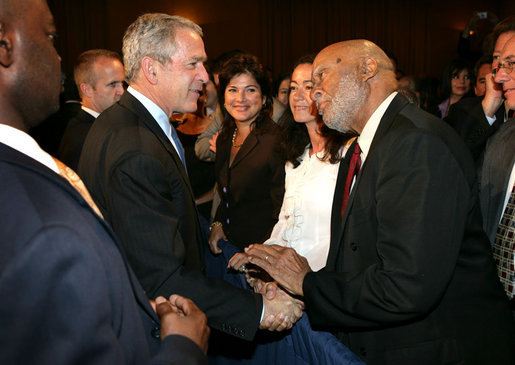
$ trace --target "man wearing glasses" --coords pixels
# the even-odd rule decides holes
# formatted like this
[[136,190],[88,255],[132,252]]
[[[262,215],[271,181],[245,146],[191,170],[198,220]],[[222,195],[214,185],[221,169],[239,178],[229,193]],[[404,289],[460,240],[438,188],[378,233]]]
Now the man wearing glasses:
[[[480,192],[481,206],[484,220],[483,225],[492,245],[493,254],[497,265],[500,280],[510,301],[515,319],[515,259],[514,255],[515,237],[515,120],[510,118],[488,142],[485,152],[485,157],[481,179]],[[507,41],[498,60],[497,67],[491,71],[496,83],[500,87],[505,99],[506,109],[515,110],[515,75],[513,71],[515,58],[515,34]]]
[[[455,104],[450,109],[448,115],[445,119],[458,133],[464,140],[471,151],[479,171],[481,168],[485,149],[488,139],[492,137],[508,118],[509,108],[505,107],[502,87],[488,74],[486,77],[486,92],[484,97],[466,98]],[[498,24],[493,31],[493,37],[495,44],[493,51],[493,55],[492,70],[496,69],[499,62],[499,58],[504,46],[510,37],[515,36],[515,16],[510,16]]]

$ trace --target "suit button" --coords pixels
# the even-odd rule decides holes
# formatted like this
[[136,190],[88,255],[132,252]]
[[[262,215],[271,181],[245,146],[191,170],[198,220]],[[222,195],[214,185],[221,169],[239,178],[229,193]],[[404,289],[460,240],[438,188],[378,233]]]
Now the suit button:
[[244,330],[240,330],[239,333],[240,337],[244,337],[245,335],[245,331]]
[[356,243],[352,242],[351,241],[350,247],[352,251],[356,251],[357,249],[358,248]]
[[160,339],[160,328],[158,327],[154,327],[154,328],[151,332],[152,337],[157,338],[155,339]]
[[360,355],[362,356],[366,356],[367,354],[367,352],[365,348],[363,347],[361,347],[360,350]]

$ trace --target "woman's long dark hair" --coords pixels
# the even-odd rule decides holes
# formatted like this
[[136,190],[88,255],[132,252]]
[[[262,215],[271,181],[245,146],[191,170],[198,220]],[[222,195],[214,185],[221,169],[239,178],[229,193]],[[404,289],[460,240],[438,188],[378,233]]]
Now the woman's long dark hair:
[[461,59],[457,59],[452,61],[445,66],[442,77],[441,84],[440,95],[441,93],[441,100],[445,100],[449,98],[452,92],[452,81],[453,77],[458,75],[462,70],[467,70],[471,81],[469,90],[467,94],[462,97],[473,96],[473,69],[467,61]]
[[[280,147],[281,154],[285,160],[291,162],[295,168],[300,165],[299,159],[303,154],[307,146],[310,145],[310,140],[306,125],[303,123],[296,123],[290,108],[288,108],[280,121],[283,129]],[[342,157],[340,152],[342,147],[348,139],[352,138],[355,135],[351,133],[342,133],[329,128],[325,125],[319,116],[317,116],[317,122],[320,127],[320,134],[325,140],[325,152],[321,159],[323,161],[328,161],[333,164],[338,163]],[[314,60],[314,56],[310,55],[300,58],[293,69],[302,64],[308,64],[312,65]]]
[[261,129],[264,119],[271,116],[272,104],[271,88],[269,80],[262,66],[254,55],[248,54],[237,54],[225,62],[223,67],[219,76],[219,92],[218,92],[220,104],[225,115],[225,117],[220,134],[222,138],[232,135],[235,125],[233,117],[229,114],[225,108],[225,90],[230,81],[235,77],[242,74],[248,74],[252,76],[260,86],[262,97],[266,99],[265,103],[260,111],[258,116],[252,124],[252,128],[258,133],[262,132]]

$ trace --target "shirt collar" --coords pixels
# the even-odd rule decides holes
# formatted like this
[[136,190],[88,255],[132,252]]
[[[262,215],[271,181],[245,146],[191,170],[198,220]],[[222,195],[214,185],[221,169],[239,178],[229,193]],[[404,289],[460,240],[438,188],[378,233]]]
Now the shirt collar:
[[393,92],[384,100],[374,112],[365,125],[362,132],[358,138],[358,142],[361,150],[361,158],[363,164],[367,156],[371,146],[374,137],[381,120],[388,107],[393,99],[397,94],[397,92]]
[[138,101],[140,101],[156,121],[163,131],[166,136],[170,136],[171,131],[171,127],[168,116],[166,114],[161,108],[147,97],[141,93],[130,86],[129,86],[127,90],[130,94],[134,96]]
[[52,157],[47,152],[43,151],[35,140],[28,134],[20,130],[4,124],[0,124],[0,142],[39,162],[55,172],[59,173],[57,166]]
[[94,110],[84,106],[83,104],[81,107],[82,111],[83,110],[94,117],[95,118],[96,118],[101,114],[99,113],[98,112]]

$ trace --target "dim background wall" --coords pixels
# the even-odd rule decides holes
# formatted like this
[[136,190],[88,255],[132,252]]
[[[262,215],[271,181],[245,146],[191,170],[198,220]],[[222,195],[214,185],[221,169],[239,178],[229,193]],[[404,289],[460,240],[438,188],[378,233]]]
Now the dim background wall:
[[71,72],[77,55],[85,50],[93,48],[107,48],[120,52],[122,36],[126,28],[137,16],[147,12],[161,12],[185,16],[202,26],[205,35],[204,40],[208,57],[214,58],[224,51],[239,48],[255,54],[277,74],[282,71],[289,70],[296,59],[305,54],[317,52],[328,44],[347,39],[368,38],[397,56],[400,68],[407,74],[423,75],[439,77],[445,64],[458,56],[457,49],[460,35],[475,11],[486,11],[495,13],[500,19],[515,14],[515,1],[492,1],[468,0],[465,5],[462,1],[440,0],[431,1],[403,0],[370,0],[366,1],[328,0],[114,0],[47,0],[54,15],[59,35],[57,46],[62,58],[63,71]]

